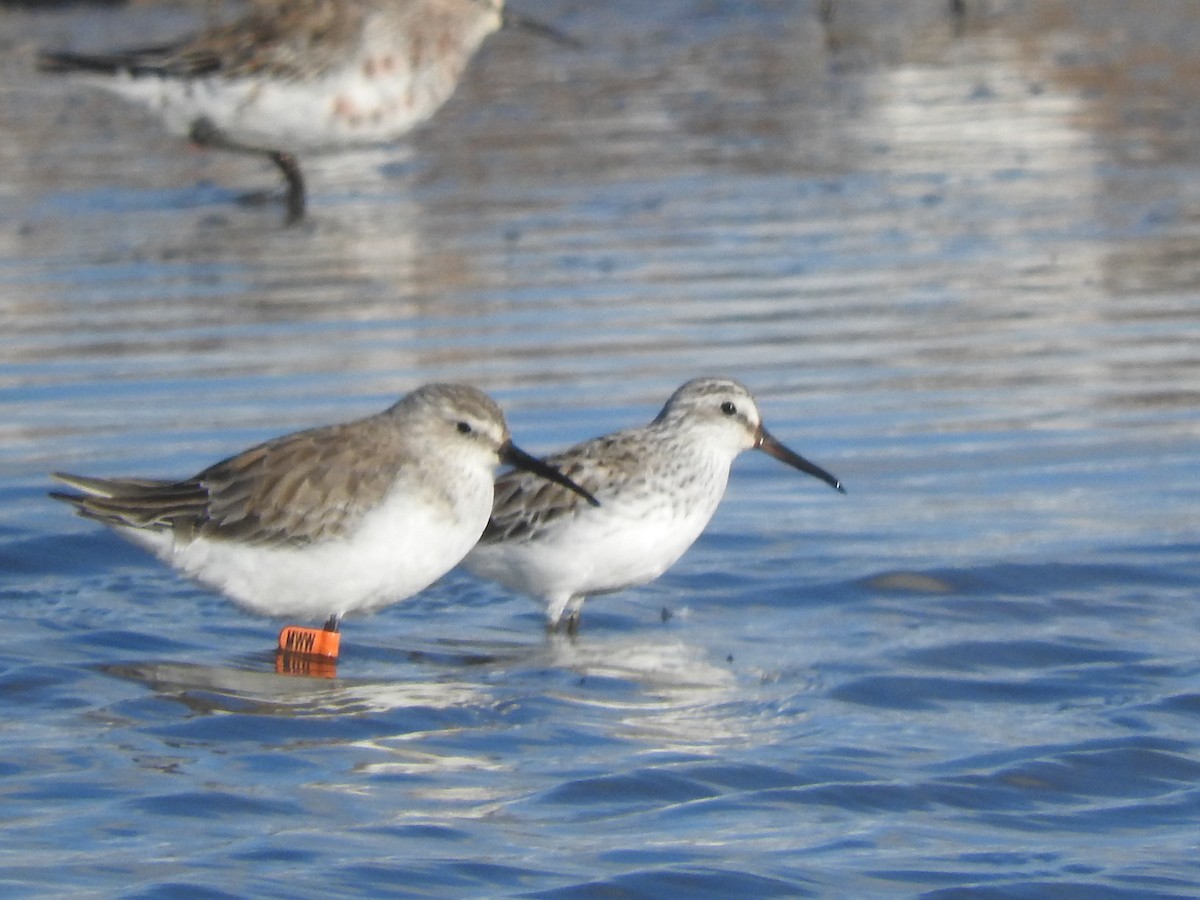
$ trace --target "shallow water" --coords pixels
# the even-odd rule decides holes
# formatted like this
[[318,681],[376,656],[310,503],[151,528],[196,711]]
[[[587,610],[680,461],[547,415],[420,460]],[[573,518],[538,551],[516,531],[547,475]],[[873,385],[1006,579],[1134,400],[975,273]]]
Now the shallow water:
[[[578,52],[519,33],[493,37],[436,123],[401,148],[311,164],[311,223],[284,231],[278,208],[236,205],[236,194],[275,184],[259,161],[187,151],[135,109],[30,71],[35,46],[101,47],[172,34],[189,16],[179,9],[1,11],[0,54],[0,588],[8,636],[0,652],[1,883],[6,894],[196,895],[1185,897],[1200,893],[1200,608],[1200,121],[1194,62],[1200,15],[1193,3],[971,2],[961,24],[938,2],[838,2],[828,29],[806,3],[545,2],[521,7],[585,39]],[[276,674],[270,647],[279,623],[246,615],[45,498],[50,470],[181,476],[268,435],[372,412],[425,380],[471,380],[503,401],[519,443],[538,452],[649,418],[677,384],[700,373],[732,373],[756,389],[772,432],[845,480],[846,498],[755,453],[738,462],[724,506],[694,550],[658,583],[588,603],[578,641],[546,640],[535,604],[457,572],[412,601],[347,624],[336,678]]]

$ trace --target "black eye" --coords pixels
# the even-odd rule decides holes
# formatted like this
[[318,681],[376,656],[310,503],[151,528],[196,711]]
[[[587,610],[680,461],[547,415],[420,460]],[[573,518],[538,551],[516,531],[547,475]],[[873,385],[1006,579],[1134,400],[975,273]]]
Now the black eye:
[[737,407],[732,401],[724,401],[720,406],[721,411],[725,414],[731,416],[737,413]]
[[466,435],[471,434],[473,430],[472,426],[467,422],[463,421],[456,422],[457,431],[461,434]]

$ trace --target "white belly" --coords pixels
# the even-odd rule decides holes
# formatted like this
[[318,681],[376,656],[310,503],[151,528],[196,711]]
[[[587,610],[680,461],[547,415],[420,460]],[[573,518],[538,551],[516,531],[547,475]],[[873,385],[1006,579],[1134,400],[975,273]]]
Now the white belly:
[[170,533],[122,529],[126,536],[148,548],[173,567],[228,596],[244,608],[263,615],[315,618],[375,610],[418,593],[456,565],[475,543],[486,523],[491,494],[490,480],[477,485],[472,498],[461,503],[457,511],[443,506],[412,503],[410,497],[399,497],[380,504],[349,537],[300,547],[250,545],[228,540],[203,538],[178,543]]
[[430,117],[448,98],[456,85],[432,72],[366,80],[355,67],[309,81],[276,81],[212,77],[190,80],[171,79],[155,76],[120,76],[92,82],[148,107],[160,115],[170,132],[186,137],[197,119],[206,118],[232,141],[257,148],[286,150],[294,152],[328,150],[393,141]]
[[719,492],[708,502],[698,503],[684,514],[666,505],[657,508],[617,506],[584,509],[575,519],[550,528],[533,540],[478,545],[469,555],[465,563],[471,571],[529,595],[549,600],[610,592],[653,581],[674,564],[697,539],[713,515],[720,498]]

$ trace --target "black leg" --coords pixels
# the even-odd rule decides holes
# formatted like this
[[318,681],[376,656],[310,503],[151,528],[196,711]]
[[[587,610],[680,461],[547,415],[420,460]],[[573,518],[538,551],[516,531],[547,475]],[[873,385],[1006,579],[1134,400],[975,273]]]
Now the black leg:
[[289,226],[298,223],[304,218],[305,212],[306,193],[304,181],[298,163],[292,154],[281,151],[267,151],[268,156],[279,169],[283,175],[287,186],[285,201],[286,208],[285,225]]
[[340,629],[340,615],[330,615],[323,627],[323,630],[331,632],[338,632]]
[[293,155],[283,151],[240,144],[230,139],[208,118],[202,117],[193,122],[189,132],[189,139],[198,146],[254,155],[264,155],[279,169],[286,183],[285,205],[286,209],[284,224],[290,226],[298,223],[305,217],[306,191],[304,181],[297,161]]
[[567,618],[565,624],[565,630],[567,635],[572,638],[578,635],[580,624],[580,610],[575,610],[570,613]]

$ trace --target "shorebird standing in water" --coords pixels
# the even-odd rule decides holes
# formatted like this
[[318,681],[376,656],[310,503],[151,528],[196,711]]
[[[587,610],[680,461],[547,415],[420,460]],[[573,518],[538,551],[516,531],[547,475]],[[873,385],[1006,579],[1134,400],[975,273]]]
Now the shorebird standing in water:
[[840,480],[781,444],[765,429],[755,399],[744,386],[728,378],[693,379],[678,389],[651,423],[590,440],[544,459],[600,500],[594,509],[560,488],[513,471],[498,478],[491,518],[478,545],[464,561],[472,572],[544,601],[550,629],[576,632],[585,597],[647,583],[661,576],[699,537],[722,499],[733,460],[746,449],[760,450],[844,493]]
[[542,33],[566,43],[575,43],[549,27],[506,11],[503,0],[255,0],[250,11],[240,19],[168,45],[110,53],[43,52],[38,59],[41,71],[82,73],[93,83],[157,111],[170,131],[199,145],[266,156],[281,172],[286,184],[287,224],[304,218],[306,189],[296,155],[392,142],[432,116],[450,98],[468,62],[489,35],[507,25]]
[[492,506],[494,470],[501,461],[554,481],[590,504],[596,500],[561,473],[514,447],[502,411],[488,396],[469,386],[432,384],[413,391],[384,412],[355,421],[297,432],[260,444],[181,481],[134,478],[106,479],[56,473],[55,477],[78,492],[50,494],[74,506],[81,515],[102,522],[200,582],[221,591],[244,608],[269,616],[329,617],[322,632],[307,628],[285,628],[280,636],[281,649],[321,653],[336,658],[338,625],[343,614],[373,611],[411,596],[435,581],[463,558],[484,530]]

